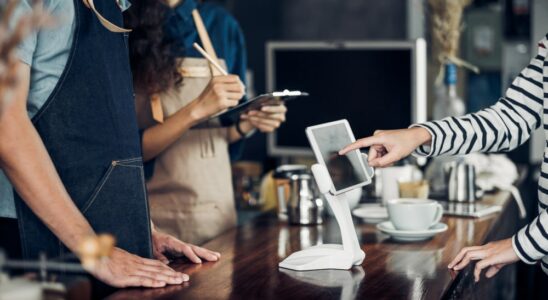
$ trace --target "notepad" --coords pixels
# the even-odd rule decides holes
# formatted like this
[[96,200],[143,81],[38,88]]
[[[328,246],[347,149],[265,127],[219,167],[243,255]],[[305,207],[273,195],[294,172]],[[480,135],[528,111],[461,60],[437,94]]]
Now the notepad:
[[284,104],[290,101],[303,97],[310,95],[306,92],[285,90],[269,93],[263,94],[242,103],[236,106],[225,111],[219,113],[202,122],[194,127],[202,127],[203,123],[206,123],[211,120],[219,118],[230,121],[235,122],[239,120],[241,114],[243,114],[253,110],[259,110],[265,106],[274,106]]

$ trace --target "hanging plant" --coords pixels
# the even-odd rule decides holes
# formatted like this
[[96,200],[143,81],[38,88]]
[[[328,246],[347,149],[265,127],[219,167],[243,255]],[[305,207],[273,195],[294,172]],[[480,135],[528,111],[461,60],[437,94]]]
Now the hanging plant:
[[462,19],[464,8],[470,5],[473,0],[428,0],[431,26],[431,33],[434,53],[440,65],[440,72],[437,78],[436,82],[440,82],[444,72],[444,65],[449,62],[461,67],[464,67],[478,74],[480,69],[458,57],[458,53],[460,42],[460,37],[463,28]]

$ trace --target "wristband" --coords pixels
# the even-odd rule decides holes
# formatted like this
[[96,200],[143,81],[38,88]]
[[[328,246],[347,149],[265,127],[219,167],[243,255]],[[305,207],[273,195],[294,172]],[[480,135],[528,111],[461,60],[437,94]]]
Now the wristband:
[[237,131],[241,137],[245,139],[251,137],[256,131],[256,129],[255,128],[247,133],[246,133],[241,129],[240,124],[241,126],[241,121],[238,121],[235,126]]

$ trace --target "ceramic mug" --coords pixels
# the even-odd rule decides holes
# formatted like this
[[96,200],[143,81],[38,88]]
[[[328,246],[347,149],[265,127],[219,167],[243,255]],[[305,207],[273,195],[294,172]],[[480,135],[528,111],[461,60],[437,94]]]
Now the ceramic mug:
[[408,231],[416,231],[425,230],[438,223],[439,223],[443,215],[443,209],[442,205],[435,201],[431,200],[411,198],[399,198],[397,199],[389,200],[387,203],[387,207],[390,220],[396,229]]

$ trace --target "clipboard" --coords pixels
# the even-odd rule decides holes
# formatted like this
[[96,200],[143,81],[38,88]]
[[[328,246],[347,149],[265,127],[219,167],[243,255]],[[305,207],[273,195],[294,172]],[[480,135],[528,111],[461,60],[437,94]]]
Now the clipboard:
[[243,114],[253,110],[259,110],[265,106],[273,106],[283,104],[295,99],[308,96],[309,94],[305,92],[284,90],[285,91],[280,91],[263,94],[251,99],[225,111],[216,114],[192,127],[195,128],[202,128],[207,126],[210,120],[222,118],[224,120],[228,120],[232,122],[239,120],[241,114]]

